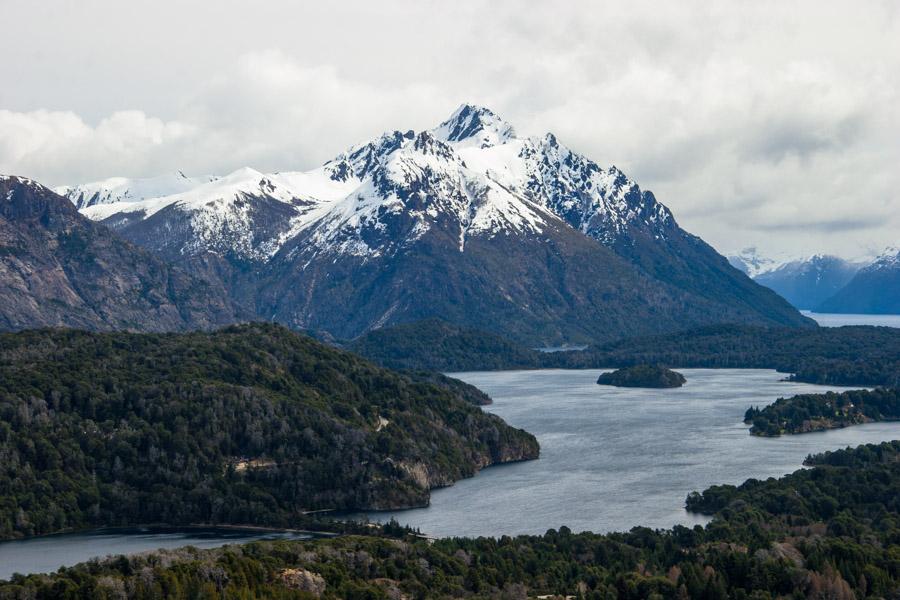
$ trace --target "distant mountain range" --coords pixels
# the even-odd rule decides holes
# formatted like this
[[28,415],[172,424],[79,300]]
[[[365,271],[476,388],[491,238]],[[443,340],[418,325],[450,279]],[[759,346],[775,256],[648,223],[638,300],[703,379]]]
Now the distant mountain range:
[[565,147],[553,135],[518,137],[513,127],[485,108],[464,104],[444,122],[429,131],[394,131],[349,149],[314,171],[265,174],[245,168],[222,177],[189,178],[180,173],[142,180],[117,179],[56,189],[86,216],[194,279],[221,290],[220,305],[294,327],[321,330],[346,339],[382,326],[436,317],[449,322],[496,332],[531,345],[604,340],[722,322],[811,326],[811,322],[772,291],[746,278],[705,242],[681,229],[669,210],[615,167],[605,168]]
[[763,256],[753,246],[728,257],[731,263],[759,283],[774,290],[797,308],[824,313],[900,314],[900,249],[890,248],[872,262],[846,260],[839,257],[827,255],[816,255],[801,259],[775,259]]
[[859,270],[851,280],[838,292],[819,306],[818,312],[878,314],[900,314],[900,248],[892,248],[887,250],[869,265]]

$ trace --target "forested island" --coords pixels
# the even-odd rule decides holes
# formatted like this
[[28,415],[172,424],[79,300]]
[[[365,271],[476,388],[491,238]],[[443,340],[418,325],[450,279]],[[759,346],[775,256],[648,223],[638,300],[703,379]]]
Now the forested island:
[[327,540],[257,543],[202,551],[188,548],[90,562],[49,575],[17,576],[0,587],[0,598],[321,598],[325,599],[444,598],[523,598],[538,597],[635,600],[648,598],[759,599],[782,597],[851,599],[895,597],[900,585],[900,441],[817,455],[807,461],[813,466],[778,479],[750,480],[740,486],[716,486],[687,497],[687,508],[715,516],[709,525],[658,530],[637,527],[628,532],[604,535],[571,532],[565,526],[542,535],[496,538],[421,540],[393,525],[371,536],[348,536]]
[[396,368],[450,371],[537,368],[569,368],[573,369],[618,368],[643,364],[664,364],[671,368],[756,368],[773,369],[787,374],[795,381],[831,385],[900,387],[900,328],[861,326],[804,328],[721,325],[704,327],[671,334],[641,337],[594,345],[582,350],[549,353],[539,352],[511,342],[496,334],[446,325],[435,319],[373,331],[348,344],[349,348],[382,365]]
[[321,509],[376,509],[427,505],[431,488],[448,485],[491,464],[536,458],[540,449],[533,435],[509,426],[477,407],[490,399],[472,386],[435,374],[398,374],[279,326],[254,324],[229,327],[213,333],[161,334],[93,333],[71,330],[36,330],[0,335],[0,540],[75,529],[136,524],[253,524],[297,527],[307,521],[304,512]]
[[840,393],[830,392],[819,394],[804,394],[781,399],[761,409],[754,407],[749,408],[745,414],[744,422],[752,425],[750,431],[753,435],[766,436],[778,436],[784,434],[795,434],[839,428],[867,422],[900,420],[900,391],[896,388],[889,389],[879,388],[872,390],[853,390]]
[[637,365],[629,367],[625,367],[611,372],[601,374],[596,382],[601,385],[608,385],[620,387],[659,388],[675,388],[683,386],[686,382],[685,377],[681,374],[659,365]]

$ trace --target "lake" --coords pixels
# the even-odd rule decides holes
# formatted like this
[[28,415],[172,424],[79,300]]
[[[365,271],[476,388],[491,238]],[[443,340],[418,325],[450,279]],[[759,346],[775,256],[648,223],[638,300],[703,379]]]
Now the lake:
[[[736,370],[682,369],[688,385],[674,390],[629,389],[595,385],[600,370],[553,370],[461,373],[453,375],[491,394],[495,403],[485,409],[537,435],[543,449],[540,460],[487,468],[475,477],[434,492],[430,508],[367,514],[373,520],[387,520],[392,516],[435,536],[465,536],[540,533],[565,524],[574,530],[613,531],[644,525],[655,527],[701,523],[707,520],[682,510],[687,493],[719,483],[739,483],[750,477],[778,476],[798,469],[808,453],[900,437],[900,423],[867,424],[839,430],[773,439],[751,437],[741,420],[747,406],[763,406],[782,396],[837,388],[779,381],[785,376],[770,370]],[[125,529],[50,536],[0,543],[0,580],[14,573],[48,572],[97,557],[192,545],[201,549],[260,540],[305,537],[297,534],[213,528],[198,530]]]
[[816,313],[806,310],[801,310],[802,314],[815,320],[820,326],[829,327],[836,327],[848,325],[867,325],[896,327],[900,328],[900,315],[896,314],[844,314]]
[[14,573],[42,573],[55,571],[61,566],[70,566],[97,557],[104,557],[108,555],[131,554],[163,548],[174,548],[188,546],[200,548],[212,548],[230,544],[248,543],[253,541],[277,539],[309,539],[308,535],[286,532],[271,532],[252,529],[206,528],[185,530],[162,528],[147,529],[125,528],[70,534],[61,534],[0,543],[0,580],[7,579]]
[[552,370],[460,373],[453,375],[491,394],[495,403],[485,409],[536,435],[542,447],[540,460],[490,467],[474,477],[433,493],[430,508],[367,514],[373,520],[383,521],[394,517],[433,536],[460,536],[538,534],[565,524],[575,531],[609,532],[644,525],[657,528],[704,523],[706,519],[683,510],[686,494],[719,483],[741,484],[745,479],[778,476],[797,470],[808,453],[900,438],[900,423],[875,423],[831,431],[778,438],[752,437],[741,420],[747,407],[768,405],[779,397],[838,388],[780,381],[785,375],[770,370],[680,369],[689,382],[682,388],[671,390],[613,388],[594,383],[601,370]]

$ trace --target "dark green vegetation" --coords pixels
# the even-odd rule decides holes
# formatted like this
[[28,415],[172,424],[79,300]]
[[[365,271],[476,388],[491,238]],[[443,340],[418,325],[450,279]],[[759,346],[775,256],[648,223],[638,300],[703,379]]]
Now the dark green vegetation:
[[425,369],[447,372],[457,371],[535,368],[541,366],[541,353],[510,341],[495,334],[457,326],[435,319],[374,330],[361,336],[349,344],[347,348],[387,368],[404,369]]
[[830,392],[822,394],[806,394],[779,399],[774,403],[761,409],[755,408],[748,409],[745,415],[745,422],[752,425],[750,432],[756,435],[767,436],[802,433],[843,427],[866,422],[900,420],[900,390],[879,388],[871,391],[857,390],[838,393]]
[[659,365],[636,365],[600,375],[597,384],[623,387],[658,388],[673,388],[680,387],[685,384],[686,380],[683,375]]
[[575,534],[564,527],[541,536],[437,540],[433,544],[411,538],[349,536],[330,540],[261,543],[204,551],[184,549],[88,563],[55,574],[19,577],[0,587],[0,598],[342,598],[346,599],[419,598],[523,598],[549,594],[591,599],[699,598],[703,599],[748,598],[895,598],[900,590],[900,441],[811,457],[813,467],[776,480],[749,481],[740,486],[717,486],[688,498],[689,508],[715,515],[709,526],[656,531],[640,527],[619,535]]
[[68,529],[141,523],[221,523],[297,525],[306,510],[403,507],[427,504],[431,487],[449,484],[490,464],[538,457],[536,439],[473,406],[487,399],[471,386],[440,376],[400,375],[276,325],[232,326],[214,333],[168,334],[89,333],[70,330],[42,330],[0,335],[0,539]]
[[811,329],[753,327],[732,325],[707,327],[676,334],[630,339],[548,358],[548,365],[558,360],[558,365],[573,368],[620,366],[647,363],[665,364],[675,368],[768,368],[793,374],[792,379],[805,382],[836,385],[900,386],[900,329],[884,327],[861,326]]
[[[541,353],[478,331],[447,326],[438,321],[430,320],[399,327],[383,329],[363,337],[354,350],[379,363],[408,368],[446,370],[464,370],[478,367],[500,369],[529,368],[614,368],[645,364],[664,364],[673,368],[768,368],[791,374],[794,380],[820,384],[874,386],[900,386],[900,328],[861,326],[807,329],[793,328],[771,328],[735,325],[712,326],[672,334],[633,338],[606,344],[595,345],[580,351]],[[423,348],[423,338],[447,351],[447,359]]]

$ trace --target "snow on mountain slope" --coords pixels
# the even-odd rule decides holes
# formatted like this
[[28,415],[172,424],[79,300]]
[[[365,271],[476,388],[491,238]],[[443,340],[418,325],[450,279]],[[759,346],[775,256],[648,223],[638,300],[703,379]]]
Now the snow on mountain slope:
[[454,147],[470,169],[483,174],[512,193],[528,199],[562,218],[571,226],[608,245],[620,242],[630,226],[652,230],[652,235],[664,238],[666,228],[673,220],[670,212],[614,166],[606,169],[560,144],[554,135],[549,133],[541,137],[517,138],[514,128],[486,108],[463,105],[450,119],[432,131],[435,136],[448,142]]
[[820,304],[815,310],[819,312],[874,314],[900,314],[900,248],[892,247],[887,249],[870,264],[859,270],[851,280],[835,294]]
[[652,332],[718,322],[757,322],[806,326],[806,319],[773,292],[744,277],[703,241],[680,228],[669,210],[615,167],[604,167],[562,145],[552,134],[526,138],[487,108],[464,104],[439,126],[422,131],[391,131],[347,150],[313,171],[264,174],[248,168],[174,193],[82,207],[83,214],[112,228],[129,240],[206,277],[223,281],[237,301],[264,316],[296,327],[321,328],[346,338],[389,323],[437,316],[482,327],[515,331],[521,340],[608,339],[637,331]]
[[459,148],[487,148],[496,146],[516,138],[515,128],[488,109],[468,104],[463,104],[445,121],[431,131],[436,138],[452,143]]
[[[239,253],[258,261],[272,256],[288,239],[301,233],[320,250],[356,255],[388,252],[421,237],[437,220],[448,216],[456,225],[460,251],[464,251],[467,236],[537,234],[548,219],[558,219],[608,245],[620,242],[630,226],[649,228],[657,238],[665,235],[672,213],[613,166],[607,170],[561,145],[552,134],[533,138],[518,138],[513,127],[488,109],[464,104],[447,120],[428,132],[389,132],[369,142],[351,148],[318,169],[308,172],[265,174],[246,168],[220,178],[163,177],[144,180],[111,179],[104,182],[61,189],[88,217],[123,230],[164,210],[184,212],[195,240],[181,244],[181,252],[201,252],[228,231],[230,239],[243,228]],[[286,222],[263,242],[253,238],[252,207],[262,199],[279,201],[291,206]],[[401,212],[414,221],[399,239],[376,235],[389,229],[383,219]]]
[[764,256],[760,253],[756,247],[748,247],[735,254],[729,255],[728,260],[734,267],[740,270],[753,279],[764,273],[775,270],[791,262],[794,262],[800,259],[783,256],[776,257]]
[[818,254],[806,258],[787,262],[777,267],[759,273],[754,277],[755,281],[772,289],[799,309],[813,309],[825,300],[832,296],[849,282],[860,268],[860,264],[845,260],[835,256]]
[[892,246],[884,250],[867,268],[872,271],[897,269],[900,268],[900,246]]
[[[319,222],[311,224],[315,230],[308,240],[320,251],[364,255],[379,255],[413,243],[441,221],[449,220],[456,229],[460,252],[464,251],[466,236],[505,233],[539,233],[549,215],[523,197],[515,194],[490,178],[469,169],[455,148],[428,132],[411,132],[386,134],[373,142],[352,148],[325,165],[326,171],[339,180],[360,181],[360,186],[325,214]],[[406,224],[398,224],[397,216],[402,216]]]
[[115,177],[100,181],[72,186],[63,186],[56,188],[55,192],[70,199],[79,210],[95,205],[138,201],[185,192],[207,182],[218,179],[214,176],[190,177],[179,171],[151,178],[133,179],[122,177]]
[[[355,183],[334,181],[322,168],[306,173],[287,173],[263,174],[253,169],[244,168],[179,193],[135,201],[124,201],[88,206],[81,209],[82,214],[93,220],[101,221],[115,229],[123,230],[141,223],[142,231],[156,223],[159,234],[149,236],[149,244],[163,245],[174,254],[188,255],[208,251],[233,254],[243,259],[265,260],[275,253],[287,238],[309,221],[319,217],[321,208],[329,202],[342,198],[355,187]],[[269,223],[264,228],[256,221],[269,219],[260,212],[268,213],[277,212],[280,223]],[[181,232],[180,236],[170,236],[172,231]]]

